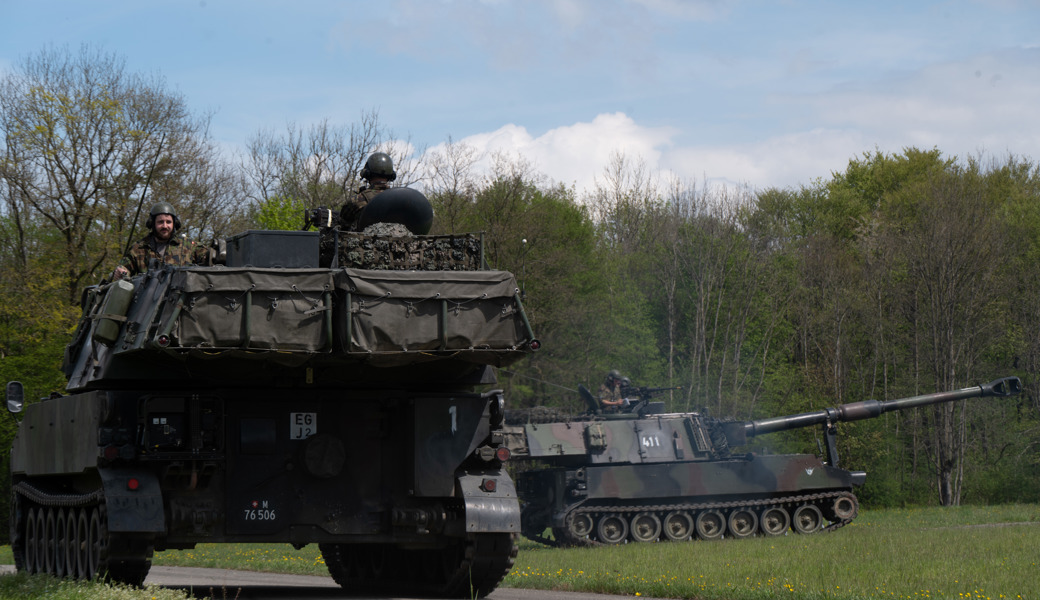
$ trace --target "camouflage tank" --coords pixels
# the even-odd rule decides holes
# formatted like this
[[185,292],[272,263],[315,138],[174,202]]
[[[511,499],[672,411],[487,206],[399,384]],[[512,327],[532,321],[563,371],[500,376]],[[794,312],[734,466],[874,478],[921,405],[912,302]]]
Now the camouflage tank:
[[[90,288],[84,294],[83,317],[64,358],[68,392],[27,406],[12,448],[12,548],[19,571],[142,583],[155,550],[192,548],[198,543],[287,543],[299,548],[317,542],[333,579],[354,591],[458,597],[484,596],[497,586],[513,564],[521,516],[513,482],[503,467],[509,451],[503,444],[504,397],[500,390],[483,391],[496,382],[493,368],[509,364],[538,348],[511,273],[485,269],[480,235],[418,236],[393,223],[417,221],[429,230],[430,204],[419,192],[403,188],[384,192],[369,205],[390,215],[378,224],[391,234],[337,231],[252,231],[228,239],[226,265],[157,268],[133,278]],[[22,387],[8,384],[8,407],[20,411]]]
[[[515,475],[522,507],[522,535],[550,545],[636,542],[782,535],[790,530],[805,534],[842,527],[858,515],[858,501],[853,489],[865,482],[866,473],[838,467],[836,423],[872,418],[887,412],[976,397],[1009,396],[1021,393],[1021,382],[1014,376],[974,387],[889,401],[868,400],[803,414],[752,421],[723,421],[696,413],[663,413],[663,403],[637,398],[624,413],[600,413],[597,400],[583,386],[579,388],[591,408],[585,416],[560,420],[553,412],[542,409],[508,411],[506,438],[512,453],[511,464],[531,467]],[[765,455],[732,451],[753,436],[815,425],[822,427],[827,449],[826,462],[811,454]]]

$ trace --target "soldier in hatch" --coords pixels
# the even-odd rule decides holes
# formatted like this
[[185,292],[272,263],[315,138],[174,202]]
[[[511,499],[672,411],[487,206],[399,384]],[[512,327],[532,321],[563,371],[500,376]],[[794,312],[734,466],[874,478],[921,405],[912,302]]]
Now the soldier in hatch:
[[360,173],[360,177],[368,182],[367,186],[360,188],[355,198],[346,202],[341,209],[339,215],[339,222],[341,230],[348,231],[356,231],[364,208],[376,196],[389,188],[389,183],[396,179],[396,174],[394,170],[392,160],[388,154],[382,152],[378,152],[371,155]]
[[623,378],[618,370],[611,370],[608,374],[603,384],[601,384],[598,398],[601,406],[604,410],[611,411],[619,410],[620,407],[628,403],[622,396],[621,388]]
[[179,266],[193,263],[191,250],[173,235],[180,228],[181,222],[172,205],[166,202],[160,202],[152,206],[145,226],[151,230],[149,234],[132,245],[116,267],[112,276],[113,280],[131,277],[148,270],[149,264],[154,258],[161,264]]

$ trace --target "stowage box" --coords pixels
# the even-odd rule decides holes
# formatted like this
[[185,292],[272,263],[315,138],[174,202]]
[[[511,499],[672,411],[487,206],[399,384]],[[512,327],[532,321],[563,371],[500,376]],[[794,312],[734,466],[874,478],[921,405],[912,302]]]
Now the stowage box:
[[227,254],[226,267],[246,267],[315,268],[319,266],[319,242],[318,231],[284,231],[251,230],[227,239]]

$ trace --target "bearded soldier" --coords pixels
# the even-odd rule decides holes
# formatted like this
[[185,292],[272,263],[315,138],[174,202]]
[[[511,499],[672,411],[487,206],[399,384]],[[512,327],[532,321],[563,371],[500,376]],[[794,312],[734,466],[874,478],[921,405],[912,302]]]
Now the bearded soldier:
[[190,249],[173,235],[180,228],[181,222],[172,205],[166,202],[160,202],[152,206],[145,226],[151,230],[149,234],[132,245],[115,268],[112,278],[116,280],[135,275],[147,271],[152,260],[157,260],[159,264],[179,266],[192,263],[192,254]]

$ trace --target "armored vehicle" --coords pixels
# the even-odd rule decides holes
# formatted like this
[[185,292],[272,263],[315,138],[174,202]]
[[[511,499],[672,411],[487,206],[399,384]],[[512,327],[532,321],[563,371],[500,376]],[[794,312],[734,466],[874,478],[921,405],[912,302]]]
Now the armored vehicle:
[[[485,596],[512,567],[521,520],[514,484],[502,466],[509,453],[503,442],[504,397],[495,385],[494,367],[510,364],[538,347],[511,273],[485,269],[481,235],[416,235],[399,224],[416,222],[425,234],[433,213],[420,192],[402,188],[384,192],[369,204],[391,221],[386,234],[358,233],[326,228],[316,231],[251,231],[228,239],[225,265],[156,268],[136,277],[90,288],[84,294],[82,319],[64,358],[68,393],[26,406],[12,449],[12,546],[18,570],[81,578],[103,577],[139,585],[146,576],[154,550],[192,548],[198,543],[280,542],[299,548],[316,542],[334,580],[353,591],[457,597]],[[8,404],[18,411],[22,387],[10,384]]]
[[[579,388],[591,408],[584,416],[564,420],[552,411],[532,409],[508,411],[506,432],[513,463],[532,467],[515,475],[522,504],[522,534],[533,540],[553,545],[636,542],[781,535],[791,530],[804,534],[839,528],[858,516],[858,501],[853,489],[865,482],[866,473],[839,468],[836,445],[836,425],[840,422],[873,418],[887,412],[974,397],[1009,396],[1021,393],[1021,382],[1012,376],[974,387],[889,401],[868,400],[803,414],[752,421],[724,421],[696,413],[663,413],[663,403],[637,399],[626,412],[602,413],[588,389]],[[826,443],[826,462],[811,454],[762,455],[732,451],[754,436],[820,424]]]

